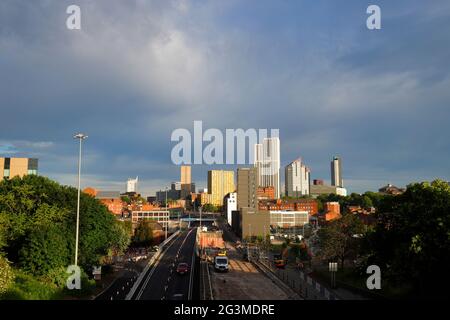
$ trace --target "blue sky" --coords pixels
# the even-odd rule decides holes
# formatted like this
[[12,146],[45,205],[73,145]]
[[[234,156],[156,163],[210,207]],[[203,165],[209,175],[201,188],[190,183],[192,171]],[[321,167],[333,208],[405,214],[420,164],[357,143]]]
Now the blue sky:
[[[375,190],[388,182],[403,186],[410,182],[439,178],[450,180],[450,148],[448,122],[450,114],[450,1],[235,1],[69,1],[41,0],[33,1],[7,0],[0,3],[0,155],[39,157],[40,173],[65,184],[76,184],[77,146],[71,135],[81,130],[89,135],[85,148],[82,184],[107,189],[124,189],[126,178],[139,175],[142,193],[149,194],[178,179],[178,168],[171,163],[171,132],[178,128],[192,129],[194,120],[202,120],[204,128],[280,128],[282,166],[301,156],[312,171],[312,178],[330,179],[329,164],[333,154],[343,158],[344,181],[349,191]],[[71,31],[66,28],[66,6],[77,3],[81,8],[83,30]],[[371,31],[366,28],[366,9],[369,4],[380,5],[382,13],[382,30]],[[198,186],[205,186],[208,168],[235,168],[231,166],[193,166],[193,174]]]

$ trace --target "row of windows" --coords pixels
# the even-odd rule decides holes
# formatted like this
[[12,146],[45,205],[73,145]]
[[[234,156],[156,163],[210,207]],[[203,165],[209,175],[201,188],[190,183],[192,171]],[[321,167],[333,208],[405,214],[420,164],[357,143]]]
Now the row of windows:
[[162,218],[166,218],[167,220],[168,216],[168,215],[164,213],[155,213],[157,214],[151,213],[138,213],[138,216],[141,217],[149,217]]
[[[10,169],[4,169],[3,176],[3,177],[8,178],[10,178]],[[27,170],[27,174],[30,175],[37,175],[37,170]]]

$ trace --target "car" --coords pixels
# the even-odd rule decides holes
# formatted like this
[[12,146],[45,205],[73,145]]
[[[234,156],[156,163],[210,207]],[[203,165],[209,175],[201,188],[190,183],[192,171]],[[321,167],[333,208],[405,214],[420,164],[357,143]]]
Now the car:
[[187,263],[183,262],[181,263],[179,263],[177,267],[176,272],[181,275],[185,274],[189,272],[189,265]]
[[276,267],[280,269],[284,269],[285,267],[285,261],[281,259],[279,260],[275,260],[275,267]]
[[184,299],[184,295],[180,293],[176,294],[175,293],[172,297],[172,300],[182,300]]

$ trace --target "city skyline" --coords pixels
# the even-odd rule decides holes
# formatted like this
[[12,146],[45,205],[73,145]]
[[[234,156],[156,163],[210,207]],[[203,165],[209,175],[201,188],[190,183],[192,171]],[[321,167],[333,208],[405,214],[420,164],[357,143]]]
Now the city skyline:
[[[177,128],[191,127],[193,120],[203,120],[206,126],[214,128],[280,128],[281,168],[301,155],[312,169],[311,179],[329,180],[329,158],[338,153],[344,160],[344,183],[349,192],[374,191],[389,182],[400,187],[412,182],[441,178],[450,181],[450,149],[446,124],[448,117],[450,71],[446,66],[450,48],[446,29],[450,4],[445,1],[426,3],[403,1],[379,1],[384,13],[382,30],[370,31],[365,26],[367,4],[356,1],[341,3],[326,1],[316,4],[288,1],[279,6],[263,1],[257,4],[233,1],[210,3],[201,7],[191,2],[170,1],[158,4],[142,2],[133,6],[116,1],[111,2],[112,12],[107,4],[78,1],[83,13],[82,29],[74,31],[66,28],[66,3],[56,2],[49,6],[39,2],[8,1],[0,3],[0,19],[3,32],[0,44],[0,94],[3,118],[8,119],[0,129],[0,156],[38,158],[40,174],[69,185],[77,185],[77,147],[72,138],[73,133],[83,131],[91,136],[83,146],[82,185],[122,190],[128,177],[140,176],[139,190],[145,194],[151,194],[179,177],[176,166],[170,163],[170,133]],[[213,169],[235,170],[237,166],[200,166],[192,167],[192,179],[199,187],[206,186],[206,171]],[[429,62],[429,51],[435,52],[433,66]]]

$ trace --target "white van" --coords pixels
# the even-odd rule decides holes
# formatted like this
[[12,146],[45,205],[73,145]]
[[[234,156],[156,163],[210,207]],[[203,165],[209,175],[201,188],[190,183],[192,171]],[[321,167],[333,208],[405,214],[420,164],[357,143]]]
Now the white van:
[[224,256],[216,256],[214,259],[214,267],[216,271],[222,271],[227,272],[229,267],[228,261],[228,257]]

